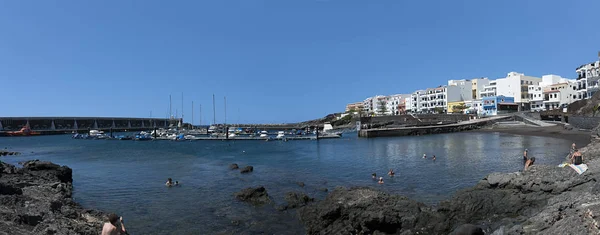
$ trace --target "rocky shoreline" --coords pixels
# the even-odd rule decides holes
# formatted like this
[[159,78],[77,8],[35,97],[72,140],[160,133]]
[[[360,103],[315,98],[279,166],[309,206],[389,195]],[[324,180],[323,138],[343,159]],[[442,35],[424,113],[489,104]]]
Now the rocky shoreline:
[[306,234],[492,234],[496,235],[511,234],[600,234],[599,216],[600,212],[600,165],[600,140],[595,139],[581,150],[589,169],[580,176],[569,167],[561,168],[556,166],[534,165],[528,171],[504,174],[494,173],[487,176],[474,187],[457,192],[451,199],[442,202],[435,208],[399,195],[392,195],[370,188],[336,188],[324,200],[299,209],[298,213],[306,228]]
[[95,235],[99,234],[102,228],[103,220],[107,215],[102,212],[83,208],[72,199],[72,171],[69,167],[61,166],[48,162],[34,160],[22,163],[23,167],[19,168],[6,163],[0,162],[0,234],[74,234]]

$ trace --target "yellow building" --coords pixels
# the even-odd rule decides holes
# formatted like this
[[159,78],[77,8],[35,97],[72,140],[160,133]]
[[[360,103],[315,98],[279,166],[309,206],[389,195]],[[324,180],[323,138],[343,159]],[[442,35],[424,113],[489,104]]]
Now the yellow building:
[[447,105],[447,113],[463,113],[461,112],[465,110],[454,110],[455,108],[455,106],[460,106],[465,107],[465,102],[463,101],[458,101],[456,102],[448,102]]

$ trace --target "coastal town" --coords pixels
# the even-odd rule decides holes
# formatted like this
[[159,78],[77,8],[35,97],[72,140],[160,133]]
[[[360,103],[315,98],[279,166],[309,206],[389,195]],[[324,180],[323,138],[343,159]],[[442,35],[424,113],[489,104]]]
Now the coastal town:
[[448,80],[446,85],[418,90],[408,94],[380,95],[366,98],[364,101],[347,104],[345,109],[346,113],[361,113],[370,116],[383,116],[409,114],[454,114],[458,113],[469,114],[474,114],[478,116],[494,116],[499,114],[522,111],[532,111],[537,112],[555,110],[565,112],[568,105],[574,102],[591,98],[599,90],[600,68],[600,52],[598,52],[598,60],[578,66],[575,70],[575,78],[571,79],[556,75],[550,74],[539,77],[529,76],[523,73],[509,72],[504,78],[490,79],[486,77],[472,79]]

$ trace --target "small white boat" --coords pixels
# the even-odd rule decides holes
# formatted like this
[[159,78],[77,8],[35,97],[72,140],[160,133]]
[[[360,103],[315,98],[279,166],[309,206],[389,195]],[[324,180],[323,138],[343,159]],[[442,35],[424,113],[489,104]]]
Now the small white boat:
[[260,136],[262,138],[267,138],[268,136],[269,135],[265,133],[261,133]]
[[278,136],[277,134],[276,138],[279,139],[285,138],[285,134],[284,131],[278,131]]
[[104,135],[104,132],[100,130],[90,130],[89,133],[90,136],[95,136]]
[[228,136],[228,138],[235,138],[237,135],[234,133],[230,133]]

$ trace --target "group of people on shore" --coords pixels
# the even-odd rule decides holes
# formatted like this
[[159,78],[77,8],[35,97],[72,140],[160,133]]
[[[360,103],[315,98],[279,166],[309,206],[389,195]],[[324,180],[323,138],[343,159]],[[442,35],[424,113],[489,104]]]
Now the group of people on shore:
[[[583,157],[581,153],[577,147],[576,149],[576,144],[572,143],[568,157],[569,161],[570,159],[570,164],[577,165],[583,164]],[[530,166],[533,165],[535,161],[535,157],[529,157],[528,153],[528,149],[525,149],[523,153],[524,169],[524,171],[529,169]]]

